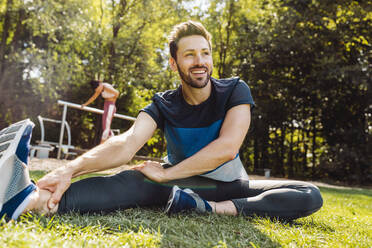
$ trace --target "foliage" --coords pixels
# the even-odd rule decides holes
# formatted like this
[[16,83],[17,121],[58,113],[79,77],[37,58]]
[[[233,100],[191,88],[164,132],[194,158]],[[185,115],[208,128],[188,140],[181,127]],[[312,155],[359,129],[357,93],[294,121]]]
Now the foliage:
[[[87,82],[92,78],[101,79],[113,84],[121,93],[117,103],[119,113],[136,116],[139,110],[151,102],[154,92],[177,88],[179,82],[178,75],[170,70],[168,64],[167,37],[173,25],[189,19],[200,20],[213,35],[214,76],[218,78],[238,76],[248,83],[257,106],[253,111],[250,132],[242,147],[240,154],[249,172],[257,172],[269,167],[274,175],[296,178],[326,178],[364,184],[371,184],[372,144],[372,112],[370,51],[371,47],[371,1],[331,0],[238,0],[180,1],[169,0],[155,1],[148,0],[86,1],[75,0],[59,1],[41,1],[2,0],[0,4],[0,129],[17,120],[29,117],[36,122],[37,114],[60,120],[61,108],[55,103],[60,99],[81,104],[93,94]],[[72,128],[73,144],[82,148],[90,148],[99,142],[101,126],[100,115],[70,109],[67,118]],[[161,157],[166,153],[165,139],[158,131],[139,154]],[[113,120],[113,128],[126,131],[132,123],[120,120]],[[48,134],[58,138],[59,128],[49,128]],[[102,108],[103,101],[99,99],[91,106]],[[40,138],[37,128],[33,140]]]
[[241,150],[241,156],[251,171],[271,167],[273,174],[289,177],[314,178],[323,177],[338,180],[347,178],[349,182],[367,183],[371,181],[371,136],[371,88],[370,81],[371,73],[368,59],[370,47],[371,27],[370,3],[351,1],[286,1],[212,1],[209,12],[212,20],[206,21],[214,34],[218,72],[218,76],[227,77],[238,75],[250,85],[257,106],[254,110],[251,131]]

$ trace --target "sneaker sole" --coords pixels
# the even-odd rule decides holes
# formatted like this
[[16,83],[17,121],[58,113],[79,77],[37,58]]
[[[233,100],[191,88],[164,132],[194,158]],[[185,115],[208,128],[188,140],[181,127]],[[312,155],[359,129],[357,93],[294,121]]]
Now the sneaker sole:
[[[26,128],[30,125],[34,126],[34,123],[28,119],[15,123],[4,129],[0,131],[0,176],[6,176],[6,169],[4,169],[4,165],[8,162],[10,157],[14,155],[17,149],[19,143]],[[0,180],[0,211],[2,208],[4,197],[4,193],[6,186],[7,180]]]
[[0,168],[5,160],[9,157],[9,154],[12,155],[14,154],[17,148],[19,142],[27,126],[30,125],[34,126],[33,122],[32,122],[28,119],[21,121],[11,125],[8,127],[0,131]]
[[181,189],[177,186],[174,186],[172,189],[172,191],[169,198],[165,209],[165,213],[171,214],[170,209],[172,208],[173,204],[173,202],[177,201],[179,197],[179,194],[176,194],[178,190],[179,190]]

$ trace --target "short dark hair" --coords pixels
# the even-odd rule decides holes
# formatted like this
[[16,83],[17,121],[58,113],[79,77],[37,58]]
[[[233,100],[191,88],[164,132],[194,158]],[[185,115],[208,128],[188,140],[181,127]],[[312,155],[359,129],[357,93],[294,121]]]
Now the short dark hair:
[[199,35],[204,37],[208,42],[210,50],[212,50],[211,43],[212,37],[211,35],[205,28],[201,23],[194,21],[189,20],[189,21],[181,23],[175,26],[170,34],[168,38],[169,42],[169,46],[170,54],[175,60],[177,59],[177,55],[176,55],[178,48],[177,44],[181,38],[193,35]]
[[89,82],[93,90],[94,90],[98,87],[101,82],[100,80],[92,80]]

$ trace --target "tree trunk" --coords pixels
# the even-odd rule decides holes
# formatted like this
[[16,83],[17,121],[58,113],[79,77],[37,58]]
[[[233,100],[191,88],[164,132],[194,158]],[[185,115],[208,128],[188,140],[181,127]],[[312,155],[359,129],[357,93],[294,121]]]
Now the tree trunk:
[[[3,25],[2,30],[2,35],[0,45],[0,75],[3,75],[5,63],[5,54],[6,50],[7,40],[9,36],[9,31],[11,23],[11,10],[13,6],[13,1],[11,0],[7,0],[5,10],[6,8],[6,11],[4,17]],[[2,80],[0,78],[0,86],[3,90]]]
[[[229,48],[230,44],[231,28],[232,22],[232,18],[234,14],[235,10],[234,1],[230,1],[229,5],[229,9],[228,14],[229,12],[228,20],[226,28],[222,30],[222,26],[220,29],[221,42],[220,45],[220,66],[218,66],[218,74],[220,78],[223,78],[227,76],[226,74],[226,70],[225,69],[227,65],[226,64],[227,51],[231,49]],[[222,33],[226,33],[226,39],[227,40],[223,41]]]
[[275,134],[274,143],[275,144],[273,148],[275,152],[275,161],[273,161],[273,165],[272,172],[274,175],[278,175],[280,172],[280,167],[279,169],[281,157],[281,148],[279,138],[277,132],[277,128],[274,133]]
[[304,175],[308,174],[307,173],[308,168],[307,165],[307,159],[308,145],[306,141],[307,137],[309,137],[309,131],[306,129],[304,133],[303,140],[304,149],[303,158],[303,165]]
[[259,168],[258,161],[259,163],[259,157],[258,159],[259,153],[258,143],[257,130],[255,130],[254,135],[254,164],[253,169],[255,170]]
[[294,133],[293,123],[291,123],[290,132],[291,130],[290,139],[289,150],[288,167],[288,177],[291,178],[293,177],[293,135],[294,137],[293,133]]
[[284,176],[285,174],[285,168],[284,164],[285,156],[285,139],[286,133],[286,129],[285,125],[282,129],[281,135],[281,139],[280,160],[280,174]]
[[317,136],[316,127],[316,114],[314,110],[313,112],[312,129],[313,134],[312,139],[312,171],[311,175],[313,180],[315,177],[316,157],[316,152],[315,154],[316,146],[316,134]]
[[[261,162],[261,169],[268,168],[270,168],[270,165],[268,159],[268,150],[269,132],[269,127],[268,125],[264,125],[263,135],[262,144],[262,148],[261,153],[262,151]],[[267,123],[264,121],[262,121],[262,123]]]

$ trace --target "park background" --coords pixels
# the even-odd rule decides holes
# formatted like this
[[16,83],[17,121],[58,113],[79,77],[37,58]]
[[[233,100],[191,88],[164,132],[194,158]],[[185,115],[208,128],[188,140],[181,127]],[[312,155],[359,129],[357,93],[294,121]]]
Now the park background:
[[[93,93],[87,82],[93,78],[99,78],[114,85],[121,93],[117,103],[117,113],[136,116],[139,110],[151,102],[151,98],[155,92],[176,88],[179,84],[178,75],[169,69],[168,60],[167,36],[174,25],[190,19],[202,22],[213,36],[214,77],[219,78],[238,76],[250,86],[256,106],[252,114],[251,128],[239,153],[249,173],[269,168],[273,176],[297,179],[324,180],[353,185],[372,185],[372,120],[371,61],[372,6],[370,1],[328,0],[207,0],[202,1],[150,0],[61,0],[0,0],[0,129],[27,117],[37,123],[37,115],[61,120],[62,108],[56,104],[58,99],[80,104],[86,101]],[[67,119],[72,129],[72,145],[87,149],[99,143],[102,116],[77,110],[69,110]],[[166,145],[161,133],[157,133],[138,154],[161,158],[166,152]],[[114,119],[112,127],[125,131],[131,126],[132,122]],[[98,99],[91,106],[102,108],[104,100]],[[40,138],[40,131],[36,125],[33,142]],[[48,130],[49,135],[58,137],[59,129]]]

